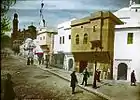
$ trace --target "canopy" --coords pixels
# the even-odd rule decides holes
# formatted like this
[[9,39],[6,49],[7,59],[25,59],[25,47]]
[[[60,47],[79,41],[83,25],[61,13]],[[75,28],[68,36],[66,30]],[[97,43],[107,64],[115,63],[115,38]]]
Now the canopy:
[[43,53],[43,50],[39,47],[41,46],[36,46],[36,49],[35,47],[34,51],[36,54]]

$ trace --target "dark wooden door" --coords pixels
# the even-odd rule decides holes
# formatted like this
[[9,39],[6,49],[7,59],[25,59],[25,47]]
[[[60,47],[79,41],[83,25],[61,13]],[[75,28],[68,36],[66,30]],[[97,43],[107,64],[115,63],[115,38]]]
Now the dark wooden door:
[[118,73],[117,80],[127,80],[127,64],[124,63],[120,63],[118,66]]

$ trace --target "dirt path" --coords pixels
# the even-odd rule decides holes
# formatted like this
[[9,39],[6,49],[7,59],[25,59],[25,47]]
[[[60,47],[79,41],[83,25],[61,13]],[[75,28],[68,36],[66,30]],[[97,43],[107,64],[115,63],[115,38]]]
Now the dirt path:
[[20,58],[20,57],[13,56],[2,60],[1,69],[1,75],[2,79],[4,79],[6,73],[10,73],[12,75],[12,79],[15,84],[15,85],[14,89],[18,98],[21,98],[21,100],[32,100],[30,99],[39,100],[101,100],[100,98],[88,92],[77,87],[77,90],[76,88],[77,93],[73,95],[71,93],[70,83],[56,76],[38,68],[35,66],[27,66],[25,60]]

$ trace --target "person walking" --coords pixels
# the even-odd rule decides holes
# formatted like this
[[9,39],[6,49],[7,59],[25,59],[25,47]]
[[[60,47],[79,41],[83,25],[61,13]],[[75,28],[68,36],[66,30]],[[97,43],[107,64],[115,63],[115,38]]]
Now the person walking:
[[27,61],[27,65],[30,65],[30,58],[28,56]]
[[39,66],[41,63],[41,58],[38,58]]
[[44,65],[44,58],[42,58],[42,65]]
[[86,68],[83,74],[83,80],[81,85],[83,85],[85,81],[85,86],[87,86],[87,81],[89,77],[90,76],[88,71],[87,70]]
[[34,63],[34,61],[32,57],[31,59],[31,65],[35,64]]
[[71,82],[70,86],[72,87],[72,94],[76,93],[75,92],[75,89],[76,85],[78,82],[77,78],[75,74],[76,71],[73,71],[71,75]]
[[131,73],[131,86],[136,86],[136,81],[134,69]]

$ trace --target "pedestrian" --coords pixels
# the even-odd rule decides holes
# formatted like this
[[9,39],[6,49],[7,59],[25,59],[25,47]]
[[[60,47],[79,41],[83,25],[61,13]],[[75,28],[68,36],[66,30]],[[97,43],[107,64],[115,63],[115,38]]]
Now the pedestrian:
[[27,61],[27,65],[30,65],[30,58],[28,58]]
[[8,72],[7,77],[6,81],[5,79],[4,90],[4,99],[2,100],[14,100],[16,96],[16,95],[13,89],[13,82],[11,80],[11,76]]
[[31,65],[35,64],[34,63],[34,61],[32,57],[31,59]]
[[83,80],[81,85],[83,85],[85,81],[85,86],[87,86],[87,80],[89,77],[90,76],[88,71],[87,70],[86,68],[83,74]]
[[42,58],[42,66],[44,63],[44,58]]
[[136,86],[136,81],[134,69],[131,73],[131,86]]
[[70,86],[72,87],[72,94],[76,93],[75,92],[75,89],[76,85],[78,82],[77,78],[75,74],[76,71],[73,71],[71,75],[71,82]]
[[39,65],[40,65],[42,61],[43,55],[42,53],[39,53],[37,54],[38,58]]
[[46,58],[46,68],[50,67],[49,66],[49,60],[50,59]]
[[41,63],[41,58],[39,56],[38,60],[40,66]]
[[101,71],[97,70],[96,75],[97,73],[97,80],[99,83],[100,81],[101,83],[100,78]]

